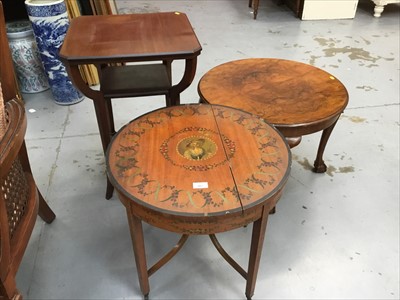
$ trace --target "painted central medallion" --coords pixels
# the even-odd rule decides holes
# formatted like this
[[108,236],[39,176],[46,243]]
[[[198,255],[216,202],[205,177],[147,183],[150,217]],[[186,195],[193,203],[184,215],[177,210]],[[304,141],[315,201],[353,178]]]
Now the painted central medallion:
[[203,136],[191,136],[183,139],[178,143],[176,148],[178,153],[185,158],[189,160],[205,160],[211,157],[215,154],[217,150],[217,146],[214,141],[213,141],[207,137]]
[[[224,135],[219,135],[218,132],[202,127],[186,127],[172,135],[161,144],[160,151],[166,160],[170,161],[174,166],[178,166],[188,170],[199,171],[203,171],[212,169],[225,163],[231,158],[232,158],[236,150],[235,143]],[[220,161],[215,161],[209,164],[198,164],[197,162],[205,161],[213,157],[220,150],[216,144],[222,140],[224,149],[222,149],[224,159]],[[178,155],[178,157],[170,152],[175,150]]]

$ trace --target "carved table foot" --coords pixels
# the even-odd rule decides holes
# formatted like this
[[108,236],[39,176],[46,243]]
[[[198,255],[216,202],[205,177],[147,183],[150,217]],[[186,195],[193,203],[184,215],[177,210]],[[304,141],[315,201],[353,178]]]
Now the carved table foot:
[[323,157],[323,153],[324,151],[329,138],[337,122],[337,119],[334,123],[327,128],[323,130],[317,154],[317,156],[314,163],[314,167],[313,171],[316,173],[322,173],[326,172],[327,168],[322,158]]
[[324,161],[319,161],[315,160],[314,165],[313,172],[318,173],[322,173],[326,172],[327,168],[326,163],[325,165]]

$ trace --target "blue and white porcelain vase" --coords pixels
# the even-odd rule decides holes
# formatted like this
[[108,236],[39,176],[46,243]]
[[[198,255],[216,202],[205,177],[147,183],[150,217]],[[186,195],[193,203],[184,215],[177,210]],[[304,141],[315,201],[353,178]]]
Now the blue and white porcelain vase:
[[9,45],[11,52],[12,58],[16,72],[19,88],[22,93],[34,93],[43,91],[49,89],[48,80],[44,70],[40,56],[33,33],[30,21],[28,20],[19,20],[6,23],[7,36],[9,41]]
[[36,39],[37,44],[55,102],[61,105],[68,105],[77,103],[83,100],[84,96],[75,88],[69,78],[66,70],[59,57],[59,52],[65,37],[69,24],[69,19],[64,0],[26,0],[25,4],[29,18],[32,24],[33,31]]

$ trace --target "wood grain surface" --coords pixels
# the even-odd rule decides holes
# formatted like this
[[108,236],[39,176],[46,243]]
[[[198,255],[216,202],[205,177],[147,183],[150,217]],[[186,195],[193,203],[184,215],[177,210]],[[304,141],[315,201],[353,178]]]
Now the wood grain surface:
[[198,86],[200,97],[208,103],[232,106],[255,114],[265,119],[269,122],[281,128],[293,126],[307,126],[314,123],[323,122],[328,119],[334,119],[344,110],[348,101],[348,94],[346,88],[337,78],[323,70],[307,64],[283,59],[263,58],[253,58],[228,62],[215,67],[206,73],[201,79]]
[[140,60],[143,56],[148,60],[154,60],[153,56],[157,57],[161,55],[163,59],[169,56],[173,58],[181,58],[192,57],[196,54],[200,54],[201,46],[186,15],[179,12],[167,12],[163,13],[132,14],[122,15],[82,16],[72,19],[67,34],[60,52],[60,57],[70,61],[75,61],[91,59],[97,61],[101,61],[105,59],[107,63],[114,58],[117,60],[127,61],[127,57]]

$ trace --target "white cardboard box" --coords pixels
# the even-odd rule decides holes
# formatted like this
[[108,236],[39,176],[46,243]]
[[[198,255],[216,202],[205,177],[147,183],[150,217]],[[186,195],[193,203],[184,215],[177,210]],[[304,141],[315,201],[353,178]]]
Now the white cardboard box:
[[304,0],[304,6],[302,15],[301,20],[312,20],[335,19],[351,19],[355,17],[355,15],[358,3],[358,0]]

